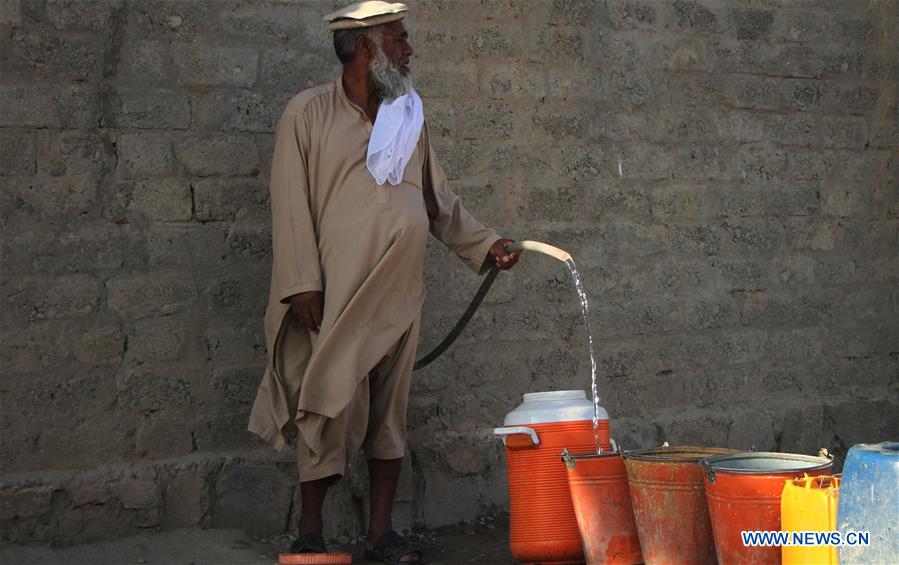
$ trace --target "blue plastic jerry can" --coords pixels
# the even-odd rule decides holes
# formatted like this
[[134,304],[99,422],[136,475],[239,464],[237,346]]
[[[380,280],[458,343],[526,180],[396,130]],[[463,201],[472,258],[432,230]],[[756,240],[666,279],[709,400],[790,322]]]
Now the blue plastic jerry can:
[[839,559],[842,564],[867,563],[899,563],[899,442],[885,442],[876,444],[857,444],[849,450],[843,470],[837,513],[837,528],[841,535],[842,543],[839,549]]

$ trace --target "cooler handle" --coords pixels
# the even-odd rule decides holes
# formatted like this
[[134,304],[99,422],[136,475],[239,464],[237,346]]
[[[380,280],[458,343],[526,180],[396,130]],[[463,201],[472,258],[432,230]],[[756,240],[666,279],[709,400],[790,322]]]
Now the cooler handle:
[[[513,427],[494,428],[494,434],[502,439],[507,448],[512,449],[518,449],[528,447],[533,447],[539,445],[539,438],[535,430],[531,428],[523,426],[511,426]],[[529,436],[531,444],[519,444],[515,442],[518,445],[509,445],[506,439],[512,436]]]

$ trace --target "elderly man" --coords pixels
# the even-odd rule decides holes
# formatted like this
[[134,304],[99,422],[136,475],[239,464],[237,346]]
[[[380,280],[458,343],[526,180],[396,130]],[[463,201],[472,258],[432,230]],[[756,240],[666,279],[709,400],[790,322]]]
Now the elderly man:
[[277,128],[271,183],[273,262],[270,297],[265,323],[269,362],[251,414],[249,429],[277,448],[283,447],[287,431],[298,430],[297,453],[302,509],[294,552],[324,552],[322,506],[329,485],[344,473],[350,456],[361,447],[369,462],[371,510],[366,556],[392,563],[421,563],[421,554],[392,530],[391,512],[405,448],[405,417],[424,294],[423,271],[428,230],[477,272],[483,273],[492,262],[507,270],[519,259],[505,250],[510,241],[477,223],[451,191],[431,145],[420,102],[409,77],[412,49],[402,20],[407,13],[406,5],[376,1],[357,3],[326,17],[343,70],[340,80],[299,93],[288,103]]

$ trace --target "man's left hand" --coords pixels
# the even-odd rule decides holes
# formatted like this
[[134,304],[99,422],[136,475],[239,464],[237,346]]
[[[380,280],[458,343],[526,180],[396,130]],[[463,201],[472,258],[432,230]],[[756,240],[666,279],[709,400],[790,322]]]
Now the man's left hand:
[[498,239],[491,247],[488,254],[489,258],[497,264],[502,270],[507,270],[513,267],[517,262],[520,256],[521,251],[510,252],[505,248],[514,242],[514,240],[508,239]]

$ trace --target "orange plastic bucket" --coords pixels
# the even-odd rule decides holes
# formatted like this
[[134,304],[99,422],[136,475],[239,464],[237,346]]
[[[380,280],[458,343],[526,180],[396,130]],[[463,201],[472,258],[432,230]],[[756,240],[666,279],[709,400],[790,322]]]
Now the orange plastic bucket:
[[704,457],[735,452],[729,449],[682,446],[684,447],[663,447],[623,452],[632,504],[643,556],[647,565],[679,563],[688,564],[712,564],[716,562],[714,541],[706,497],[702,470],[697,462]]
[[721,455],[701,460],[700,464],[704,472],[704,481],[718,560],[722,565],[752,563],[781,564],[781,548],[777,546],[744,546],[742,531],[779,531],[781,527],[781,495],[786,481],[806,475],[815,476],[831,474],[832,461],[822,457],[793,454],[759,452]]
[[627,473],[620,452],[580,455],[571,455],[566,452],[562,457],[568,469],[568,483],[588,565],[633,565],[643,562],[628,486]]
[[[539,439],[538,445],[529,442],[526,434],[508,437],[506,444],[510,514],[510,549],[513,556],[524,563],[560,564],[565,563],[583,563],[584,557],[581,537],[569,489],[565,466],[560,463],[559,455],[563,449],[582,451],[595,451],[592,421],[580,421],[529,425]],[[608,421],[600,422],[600,439],[604,449],[611,449],[609,443]]]

